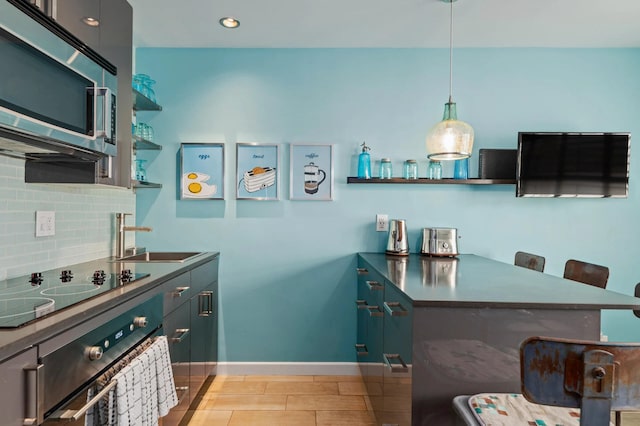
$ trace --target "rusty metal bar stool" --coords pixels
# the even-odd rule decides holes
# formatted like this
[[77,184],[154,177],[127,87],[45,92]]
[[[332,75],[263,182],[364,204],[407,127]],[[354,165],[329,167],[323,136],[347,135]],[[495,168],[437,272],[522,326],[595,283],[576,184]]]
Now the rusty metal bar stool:
[[[559,416],[576,421],[579,416],[581,426],[598,426],[611,425],[611,411],[640,411],[640,344],[574,340],[543,337],[532,337],[522,343],[520,350],[522,394],[482,394],[471,396],[461,396],[454,398],[453,407],[466,425],[501,424],[557,424]],[[544,415],[550,416],[545,421]]]
[[606,288],[609,275],[609,270],[607,267],[589,263],[572,259],[571,259],[566,262],[563,277],[567,279],[595,286],[601,288]]
[[545,258],[541,256],[525,252],[517,251],[515,255],[514,265],[538,271],[539,272],[543,272],[545,264]]

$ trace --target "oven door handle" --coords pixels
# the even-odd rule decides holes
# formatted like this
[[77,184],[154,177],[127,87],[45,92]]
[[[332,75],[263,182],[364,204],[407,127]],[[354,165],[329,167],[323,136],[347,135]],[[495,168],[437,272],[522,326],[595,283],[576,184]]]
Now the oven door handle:
[[40,425],[43,421],[44,416],[42,404],[41,403],[44,398],[44,364],[39,364],[31,367],[25,368],[26,376],[26,393],[27,397],[26,406],[26,416],[23,422],[24,426]]
[[117,385],[117,380],[112,380],[99,392],[81,408],[77,410],[60,409],[54,412],[47,420],[72,421],[77,421],[90,409],[96,404]]

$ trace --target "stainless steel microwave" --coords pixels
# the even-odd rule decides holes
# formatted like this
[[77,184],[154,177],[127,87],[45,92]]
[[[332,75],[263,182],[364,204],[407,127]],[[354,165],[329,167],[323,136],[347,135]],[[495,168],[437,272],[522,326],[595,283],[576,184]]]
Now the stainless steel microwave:
[[26,158],[42,158],[49,154],[63,155],[95,161],[104,157],[117,155],[116,128],[117,72],[116,68],[37,10],[34,6],[19,0],[0,0],[0,150],[4,153],[21,153]]

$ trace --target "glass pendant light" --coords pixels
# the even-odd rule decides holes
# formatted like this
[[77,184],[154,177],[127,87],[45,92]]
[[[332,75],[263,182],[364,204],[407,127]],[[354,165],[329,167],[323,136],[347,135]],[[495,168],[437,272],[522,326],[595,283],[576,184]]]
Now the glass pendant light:
[[448,101],[445,105],[443,119],[432,128],[427,135],[426,140],[426,147],[429,158],[435,160],[457,160],[467,158],[471,156],[473,146],[474,134],[473,128],[467,123],[457,119],[456,103],[452,100],[452,60],[453,44],[452,40],[453,30],[453,3],[457,0],[442,0],[443,2],[450,3],[450,54],[449,97]]

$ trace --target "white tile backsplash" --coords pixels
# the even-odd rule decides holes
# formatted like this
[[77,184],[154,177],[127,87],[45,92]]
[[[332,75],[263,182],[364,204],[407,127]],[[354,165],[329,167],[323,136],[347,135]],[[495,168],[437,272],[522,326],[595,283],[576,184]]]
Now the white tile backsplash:
[[[113,255],[114,245],[115,212],[126,212],[135,214],[135,195],[132,190],[99,185],[28,184],[24,182],[24,160],[0,156],[0,280]],[[35,238],[35,213],[39,210],[55,211],[55,221],[56,236]],[[129,217],[129,223],[133,224],[135,219]]]

